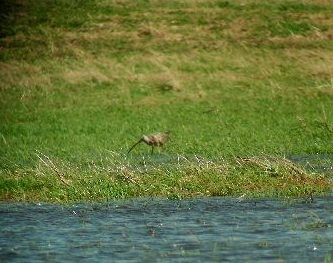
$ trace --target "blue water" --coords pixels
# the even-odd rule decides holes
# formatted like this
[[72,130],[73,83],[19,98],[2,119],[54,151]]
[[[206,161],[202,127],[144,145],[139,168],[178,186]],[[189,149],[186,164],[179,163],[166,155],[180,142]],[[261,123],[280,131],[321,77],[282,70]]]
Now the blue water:
[[263,199],[250,200],[225,198],[205,198],[175,201],[163,199],[135,199],[99,204],[62,205],[9,203],[0,203],[0,262],[226,262],[230,261],[235,262],[333,262],[333,197],[325,197],[312,200],[301,199],[288,201]]

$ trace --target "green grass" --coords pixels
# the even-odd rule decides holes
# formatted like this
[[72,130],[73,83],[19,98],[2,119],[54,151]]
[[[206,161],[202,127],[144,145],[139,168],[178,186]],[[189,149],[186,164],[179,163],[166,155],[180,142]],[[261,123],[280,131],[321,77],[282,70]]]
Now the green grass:
[[[236,196],[244,194],[251,197],[265,196],[278,197],[328,193],[332,188],[331,175],[312,174],[301,169],[296,173],[285,160],[284,155],[333,154],[333,84],[332,5],[327,1],[277,1],[273,3],[252,1],[155,1],[102,1],[24,1],[4,1],[0,24],[0,200],[9,200],[62,202],[103,200],[141,196],[163,196],[180,198],[207,195]],[[161,155],[149,156],[149,147],[140,144],[129,156],[124,155],[128,148],[143,134],[170,129],[173,138],[162,151],[162,156],[168,156],[163,163],[155,163]],[[212,161],[204,170],[194,156]],[[268,166],[280,166],[277,177],[266,171]],[[246,161],[239,164],[235,156],[256,160],[254,166]],[[58,172],[43,162],[46,156],[51,160]],[[184,165],[177,162],[180,156],[189,160]],[[149,162],[148,169],[144,169],[143,158]],[[44,154],[44,159],[38,158],[36,150]],[[70,183],[63,183],[57,173]],[[221,164],[225,169],[217,169]]]

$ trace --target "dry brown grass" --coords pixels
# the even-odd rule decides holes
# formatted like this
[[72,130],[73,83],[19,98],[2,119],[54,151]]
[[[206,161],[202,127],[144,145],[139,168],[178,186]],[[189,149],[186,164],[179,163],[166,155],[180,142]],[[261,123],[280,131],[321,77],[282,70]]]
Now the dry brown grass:
[[1,81],[0,85],[0,89],[7,89],[11,87],[16,86],[26,87],[26,90],[29,90],[29,87],[36,86],[50,86],[51,82],[50,75],[44,73],[42,67],[36,65],[32,65],[28,63],[21,63],[13,61],[15,62],[0,62],[0,77]]

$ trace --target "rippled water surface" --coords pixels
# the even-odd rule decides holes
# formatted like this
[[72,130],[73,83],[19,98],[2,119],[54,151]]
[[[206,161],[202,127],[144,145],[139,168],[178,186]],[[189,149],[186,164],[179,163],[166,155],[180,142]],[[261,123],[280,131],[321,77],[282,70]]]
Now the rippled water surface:
[[177,201],[161,199],[137,199],[100,204],[60,205],[34,204],[14,204],[0,203],[0,262],[171,262],[223,262],[227,261],[242,262],[246,261],[259,262],[333,262],[333,197],[317,198],[312,202],[308,200],[293,200],[289,201],[260,199],[251,200],[216,198],[206,198]]

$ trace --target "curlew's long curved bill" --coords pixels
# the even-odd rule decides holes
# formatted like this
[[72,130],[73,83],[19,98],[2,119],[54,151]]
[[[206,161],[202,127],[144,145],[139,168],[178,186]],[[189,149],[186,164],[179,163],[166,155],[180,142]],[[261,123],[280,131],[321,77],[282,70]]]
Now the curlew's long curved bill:
[[128,151],[127,154],[128,154],[133,150],[135,146],[142,142],[142,139],[141,139],[133,145]]

